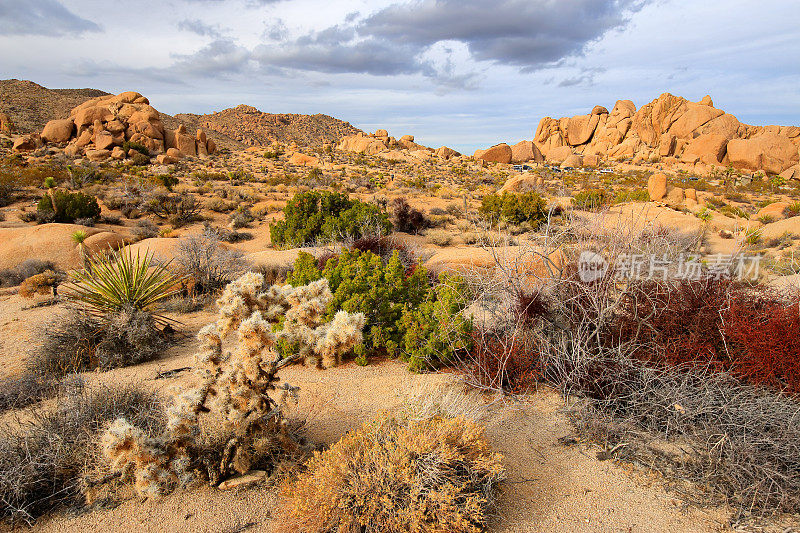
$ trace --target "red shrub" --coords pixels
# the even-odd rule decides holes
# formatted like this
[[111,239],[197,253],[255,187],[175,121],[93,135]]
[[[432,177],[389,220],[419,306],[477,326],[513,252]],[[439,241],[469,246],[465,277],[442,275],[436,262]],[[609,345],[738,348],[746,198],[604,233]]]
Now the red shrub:
[[751,287],[739,282],[723,279],[706,278],[699,280],[683,280],[670,283],[642,282],[625,298],[608,337],[612,343],[629,342],[634,344],[636,357],[657,364],[703,366],[715,371],[725,371],[749,383],[768,386],[800,395],[800,298],[788,298],[762,287]]
[[724,332],[729,341],[732,358],[730,369],[731,373],[743,380],[752,383],[766,385],[795,394],[800,394],[800,300],[796,298],[783,301],[778,294],[763,293],[751,298],[734,298],[725,314]]
[[542,374],[540,362],[535,349],[524,335],[514,335],[502,337],[486,332],[475,332],[473,336],[473,348],[469,362],[465,366],[464,371],[474,382],[477,387],[492,390],[501,390],[514,393],[520,393],[529,390],[538,381]]

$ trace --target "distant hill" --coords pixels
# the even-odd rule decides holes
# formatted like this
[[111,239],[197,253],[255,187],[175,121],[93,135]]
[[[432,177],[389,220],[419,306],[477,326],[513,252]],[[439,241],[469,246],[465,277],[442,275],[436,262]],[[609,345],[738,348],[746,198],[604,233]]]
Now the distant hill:
[[246,146],[267,145],[275,141],[286,143],[294,142],[303,146],[313,146],[328,142],[335,143],[345,136],[355,134],[361,131],[349,123],[324,114],[307,115],[297,114],[277,114],[265,113],[251,106],[239,105],[239,106],[210,114],[203,115],[187,114],[177,114],[175,118],[189,125],[224,135]]
[[27,133],[41,130],[49,120],[60,118],[67,118],[71,109],[91,98],[110,94],[96,89],[49,89],[30,81],[13,79],[0,80],[0,111],[9,115],[18,131]]

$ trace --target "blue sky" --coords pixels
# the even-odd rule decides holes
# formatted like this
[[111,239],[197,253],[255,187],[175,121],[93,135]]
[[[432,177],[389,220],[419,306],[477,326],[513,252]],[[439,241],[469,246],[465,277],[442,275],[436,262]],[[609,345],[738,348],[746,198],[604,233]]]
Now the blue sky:
[[632,99],[639,107],[666,91],[694,100],[710,93],[716,106],[752,124],[800,124],[800,3],[796,0],[721,0],[712,3],[693,0],[384,0],[380,1],[260,0],[26,0],[0,0],[0,77],[29,79],[48,87],[92,87],[114,92],[137,89],[164,113],[210,112],[245,103],[267,112],[327,113],[368,131],[386,127],[392,135],[414,134],[419,142],[432,146],[448,145],[466,152],[502,141],[513,142],[532,137],[540,117],[587,113],[596,103],[611,108],[617,99]]

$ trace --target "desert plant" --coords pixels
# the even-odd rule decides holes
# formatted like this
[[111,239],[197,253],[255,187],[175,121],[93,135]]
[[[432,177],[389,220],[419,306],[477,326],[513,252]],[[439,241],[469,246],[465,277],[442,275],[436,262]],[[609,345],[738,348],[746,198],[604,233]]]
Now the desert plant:
[[588,189],[577,193],[572,199],[572,203],[576,208],[590,211],[597,210],[607,205],[610,201],[606,192],[601,189]]
[[156,191],[149,196],[144,203],[144,210],[155,215],[160,218],[165,220],[169,220],[174,226],[179,227],[198,220],[200,213],[200,206],[193,195],[185,192],[178,194],[174,194]]
[[433,244],[444,247],[449,245],[452,241],[453,237],[449,231],[442,229],[428,230],[425,235],[426,239]]
[[141,240],[151,238],[158,237],[159,233],[159,227],[155,223],[148,219],[142,219],[137,221],[135,225],[131,229],[131,233],[139,239]]
[[193,293],[209,293],[219,289],[246,270],[246,263],[240,252],[228,249],[220,245],[219,233],[212,228],[207,227],[202,234],[188,236],[180,240],[175,260],[185,275]]
[[[176,293],[180,279],[169,270],[167,266],[154,264],[152,254],[148,252],[142,257],[137,250],[135,257],[131,249],[125,248],[116,254],[109,256],[98,254],[88,259],[86,270],[73,272],[69,296],[71,300],[78,302],[96,316],[105,318],[122,311],[137,311],[152,312],[156,303]],[[167,324],[167,318],[156,313],[154,317],[158,323]]]
[[56,268],[51,261],[35,259],[27,259],[18,265],[13,269],[5,269],[0,272],[0,287],[7,287],[21,284],[24,280],[36,275],[41,274],[49,270],[55,272]]
[[431,223],[420,210],[411,207],[404,198],[395,198],[392,202],[393,222],[395,230],[401,232],[415,234],[429,227]]
[[36,408],[26,416],[26,422],[21,424],[4,424],[0,431],[0,513],[4,518],[31,523],[39,516],[61,505],[67,504],[80,505],[86,486],[87,465],[94,463],[96,442],[99,434],[107,423],[121,416],[156,433],[164,424],[163,409],[157,395],[136,386],[127,385],[104,388],[85,389],[79,386],[68,384],[61,387],[56,404],[45,408]]
[[546,219],[545,201],[535,192],[517,193],[505,192],[501,195],[495,194],[488,194],[483,199],[478,213],[493,225],[501,221],[517,224],[528,222],[535,228]]
[[298,246],[320,240],[331,242],[340,239],[356,239],[368,233],[388,234],[392,227],[387,215],[374,206],[357,200],[350,200],[346,194],[310,191],[296,194],[284,208],[284,220],[269,225],[272,243],[278,245]]
[[64,273],[47,270],[39,274],[36,274],[27,278],[20,284],[19,295],[25,298],[32,298],[36,295],[45,295],[50,294],[54,297],[58,296],[58,286],[64,281],[65,277]]
[[73,222],[77,219],[90,218],[97,219],[100,215],[100,208],[96,198],[81,192],[72,193],[67,191],[49,189],[49,194],[42,197],[37,206],[37,213],[55,222],[69,223]]
[[486,527],[497,484],[506,477],[500,455],[492,451],[485,439],[481,427],[465,419],[436,417],[419,420],[411,420],[383,414],[347,435],[326,451],[316,453],[307,465],[307,469],[291,489],[292,513],[297,522],[291,525],[302,532],[358,531],[369,532],[479,532]]
[[[192,482],[200,475],[215,485],[235,472],[244,473],[254,467],[272,468],[279,453],[300,456],[307,450],[294,436],[282,413],[285,401],[298,390],[285,383],[278,387],[277,371],[298,361],[313,362],[322,368],[338,364],[340,356],[359,342],[364,321],[363,315],[340,312],[329,322],[324,319],[324,308],[332,296],[324,279],[302,287],[273,286],[264,292],[264,277],[254,273],[248,273],[228,285],[219,300],[219,320],[203,328],[198,335],[202,345],[196,360],[205,368],[204,377],[198,386],[180,395],[169,411],[166,430],[157,434],[145,432],[124,418],[117,419],[108,427],[101,440],[101,447],[110,471],[125,480],[132,479],[137,492],[143,496],[155,496]],[[274,350],[280,338],[297,349],[285,357]],[[222,345],[233,333],[238,341],[236,350],[225,353]],[[222,431],[223,436],[209,434],[209,428]],[[273,328],[280,321],[284,326],[277,334]]]
[[788,218],[793,217],[800,215],[800,201],[795,201],[790,204],[785,208],[783,212],[784,216]]

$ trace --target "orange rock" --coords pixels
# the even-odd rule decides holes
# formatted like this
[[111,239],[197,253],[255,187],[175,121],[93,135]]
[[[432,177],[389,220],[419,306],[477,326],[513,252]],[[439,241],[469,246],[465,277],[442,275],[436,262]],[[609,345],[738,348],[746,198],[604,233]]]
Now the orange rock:
[[657,173],[650,176],[648,180],[648,192],[651,201],[659,201],[663,199],[667,192],[667,176],[661,173]]

